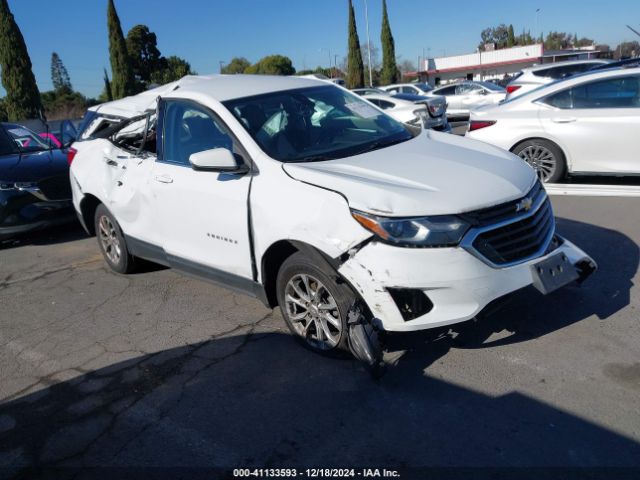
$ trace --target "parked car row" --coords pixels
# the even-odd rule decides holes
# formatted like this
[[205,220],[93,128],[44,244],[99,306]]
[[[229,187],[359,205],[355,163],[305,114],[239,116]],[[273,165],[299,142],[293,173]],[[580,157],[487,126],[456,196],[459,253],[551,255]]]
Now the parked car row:
[[408,84],[397,84],[380,87],[383,90],[390,93],[412,93],[424,96],[428,98],[443,97],[446,99],[447,107],[447,116],[450,118],[468,118],[470,111],[481,106],[497,104],[505,99],[506,95],[505,89],[493,83],[477,81],[465,81],[457,83],[438,87],[434,89],[427,84],[422,83]]
[[413,126],[447,132],[452,130],[447,118],[447,110],[446,99],[440,96],[426,97],[419,95],[403,93],[391,94],[383,90],[375,88],[363,88],[359,89],[354,89],[353,92],[364,97],[368,101],[380,108],[395,119],[403,123]]
[[524,69],[512,79],[505,89],[491,82],[465,81],[434,88],[424,84],[401,84],[385,86],[379,89],[389,92],[422,92],[423,98],[446,97],[448,118],[469,116],[468,137],[475,138],[508,150],[518,155],[535,169],[543,182],[559,182],[569,175],[599,174],[614,175],[640,175],[640,161],[637,153],[639,145],[637,133],[640,128],[640,101],[638,90],[638,71],[640,64],[638,58],[617,62],[601,59],[591,59],[544,64]]

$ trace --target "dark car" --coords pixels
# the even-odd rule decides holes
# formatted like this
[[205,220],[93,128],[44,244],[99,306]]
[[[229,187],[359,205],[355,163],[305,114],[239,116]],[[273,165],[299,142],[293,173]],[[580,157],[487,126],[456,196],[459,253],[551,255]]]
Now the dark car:
[[69,180],[69,168],[65,151],[52,147],[36,133],[20,125],[3,122],[0,126],[0,239],[8,238],[22,233],[72,221],[76,218],[71,201],[71,192]]

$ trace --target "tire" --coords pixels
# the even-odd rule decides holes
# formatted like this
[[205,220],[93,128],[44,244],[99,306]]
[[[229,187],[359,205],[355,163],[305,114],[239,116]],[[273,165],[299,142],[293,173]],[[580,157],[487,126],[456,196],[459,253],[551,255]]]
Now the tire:
[[[297,252],[285,260],[278,273],[276,283],[278,302],[286,324],[295,337],[306,347],[319,353],[349,352],[348,339],[347,314],[356,296],[347,284],[336,281],[337,273],[328,266],[318,264],[301,252]],[[327,320],[329,314],[333,320]]]
[[102,204],[97,207],[94,218],[94,223],[97,240],[101,251],[107,263],[112,270],[118,273],[125,274],[134,272],[135,259],[129,252],[121,229],[114,217],[105,206]]
[[563,153],[559,146],[552,142],[544,139],[534,139],[522,142],[515,147],[512,151],[528,163],[536,172],[541,181],[545,183],[555,183],[563,179],[566,174],[566,161]]

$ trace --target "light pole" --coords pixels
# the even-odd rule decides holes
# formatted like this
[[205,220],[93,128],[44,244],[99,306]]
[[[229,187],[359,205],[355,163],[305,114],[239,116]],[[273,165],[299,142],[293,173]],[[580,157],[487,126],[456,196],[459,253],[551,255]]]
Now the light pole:
[[367,0],[364,0],[365,10],[365,16],[366,26],[368,54],[369,74],[369,86],[371,87],[373,86],[372,77],[371,50],[371,46],[369,30],[368,11]]
[[333,78],[332,67],[332,58],[331,52],[329,48],[321,48],[320,50],[321,52],[325,50],[328,52],[329,58],[329,68],[330,78]]
[[541,10],[542,9],[538,8],[536,10],[536,19],[535,26],[536,26],[535,31],[536,37],[537,35],[539,39],[540,34],[539,29],[539,14]]
[[220,74],[222,74],[223,65],[227,62],[223,61],[219,61]]
[[339,56],[338,54],[334,54],[334,73],[336,77],[337,78],[338,78],[337,63],[337,57]]

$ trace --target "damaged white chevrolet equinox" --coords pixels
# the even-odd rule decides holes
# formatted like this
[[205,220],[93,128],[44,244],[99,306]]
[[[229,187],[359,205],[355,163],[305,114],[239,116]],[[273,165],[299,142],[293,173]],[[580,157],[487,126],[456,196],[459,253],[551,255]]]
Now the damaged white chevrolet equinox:
[[532,284],[544,294],[589,275],[595,268],[594,261],[572,243],[556,234],[551,204],[534,171],[516,155],[483,143],[433,131],[411,131],[363,99],[342,88],[310,79],[240,75],[234,76],[190,77],[145,93],[92,108],[85,117],[80,137],[69,154],[74,205],[85,228],[95,235],[108,265],[118,273],[132,272],[139,258],[151,260],[256,296],[272,307],[279,305],[288,326],[307,346],[319,351],[346,349],[367,354],[366,339],[371,330],[357,330],[354,325],[371,325],[387,331],[415,331],[473,319],[493,300]]

